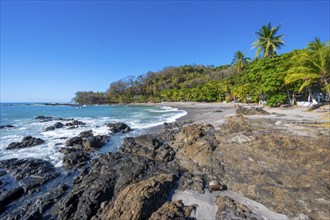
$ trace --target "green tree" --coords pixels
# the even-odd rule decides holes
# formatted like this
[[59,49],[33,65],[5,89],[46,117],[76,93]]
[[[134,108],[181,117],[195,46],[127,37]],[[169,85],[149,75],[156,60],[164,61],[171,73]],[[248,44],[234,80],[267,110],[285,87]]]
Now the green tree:
[[234,57],[233,62],[232,60],[232,65],[234,65],[235,66],[238,73],[242,72],[243,71],[246,64],[250,62],[250,58],[245,57],[244,53],[241,51],[236,51]]
[[329,82],[330,78],[330,41],[322,43],[318,37],[315,37],[314,41],[309,43],[306,49],[295,51],[292,58],[294,62],[291,68],[289,69],[285,78],[285,84],[293,84],[298,82],[302,82],[298,92],[300,92],[307,88],[310,88],[311,85],[315,83],[320,83],[326,91],[330,98],[330,86]]
[[254,42],[253,43],[253,47],[251,48],[257,48],[256,54],[255,57],[259,57],[260,53],[263,52],[263,58],[271,57],[272,56],[276,55],[277,51],[277,49],[280,49],[284,44],[284,40],[283,42],[282,37],[285,35],[277,35],[278,29],[279,31],[280,26],[272,27],[270,22],[268,25],[263,25],[259,31],[254,34],[258,34],[258,39]]

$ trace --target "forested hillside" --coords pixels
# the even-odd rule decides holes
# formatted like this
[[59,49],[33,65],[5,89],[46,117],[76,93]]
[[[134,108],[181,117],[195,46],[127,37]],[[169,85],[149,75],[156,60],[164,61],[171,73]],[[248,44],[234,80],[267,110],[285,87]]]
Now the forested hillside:
[[329,100],[330,94],[330,41],[323,42],[317,37],[303,49],[277,55],[277,49],[284,45],[283,35],[275,36],[280,26],[274,27],[269,24],[265,25],[257,32],[258,38],[253,44],[257,49],[255,59],[246,58],[242,51],[235,51],[232,64],[219,66],[187,65],[176,67],[168,67],[156,72],[149,72],[136,78],[128,77],[112,83],[106,92],[76,92],[75,101],[86,104],[127,103],[157,102],[168,101],[188,101],[209,102],[232,101],[248,102],[267,101],[267,104],[273,106],[285,103],[295,104],[297,97],[301,99],[318,94],[318,99]]

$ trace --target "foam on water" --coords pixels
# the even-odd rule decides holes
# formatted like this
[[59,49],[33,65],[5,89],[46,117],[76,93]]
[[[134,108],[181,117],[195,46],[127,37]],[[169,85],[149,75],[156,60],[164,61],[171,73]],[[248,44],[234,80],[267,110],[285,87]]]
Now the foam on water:
[[[66,138],[77,136],[81,131],[92,130],[95,135],[111,135],[109,142],[97,152],[101,153],[112,152],[117,151],[123,141],[124,137],[138,135],[143,133],[145,129],[160,125],[166,122],[172,122],[188,113],[175,108],[167,107],[135,106],[89,106],[83,109],[78,109],[67,106],[49,106],[37,104],[27,105],[5,105],[1,104],[1,116],[0,125],[5,125],[10,124],[16,127],[11,129],[0,130],[0,160],[14,158],[40,158],[51,161],[56,166],[62,166],[63,155],[59,151],[61,147],[65,146]],[[73,129],[62,128],[45,132],[45,129],[59,121],[64,124],[68,121],[55,120],[46,122],[40,122],[34,119],[37,115],[52,116],[55,118],[72,118],[86,123],[86,125]],[[4,149],[12,142],[20,142],[22,138],[29,135],[45,140],[44,144],[28,148],[9,150]],[[125,122],[135,130],[126,134],[110,134],[106,124],[112,122]]]

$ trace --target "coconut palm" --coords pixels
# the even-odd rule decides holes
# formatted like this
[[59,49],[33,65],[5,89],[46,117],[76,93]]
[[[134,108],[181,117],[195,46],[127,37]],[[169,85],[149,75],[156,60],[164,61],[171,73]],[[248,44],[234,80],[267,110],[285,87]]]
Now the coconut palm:
[[241,51],[236,51],[234,57],[233,62],[232,60],[232,65],[236,66],[236,69],[238,73],[239,73],[244,70],[245,65],[250,62],[250,58],[245,57],[244,53]]
[[263,50],[263,57],[266,58],[277,54],[277,49],[280,49],[284,44],[284,40],[283,42],[282,37],[285,35],[280,35],[276,36],[277,33],[280,27],[281,26],[272,27],[270,22],[268,25],[263,25],[260,30],[255,33],[258,35],[258,39],[254,42],[253,43],[253,47],[251,48],[257,48],[256,54],[255,57],[257,58]]
[[327,93],[330,98],[330,83],[329,85],[330,77],[330,41],[322,43],[317,36],[313,41],[308,44],[307,48],[299,51],[295,51],[292,58],[294,62],[291,68],[289,69],[285,78],[285,84],[290,84],[295,83],[301,81],[302,83],[298,91],[299,93],[306,88],[309,88],[313,83],[318,82],[323,86]]

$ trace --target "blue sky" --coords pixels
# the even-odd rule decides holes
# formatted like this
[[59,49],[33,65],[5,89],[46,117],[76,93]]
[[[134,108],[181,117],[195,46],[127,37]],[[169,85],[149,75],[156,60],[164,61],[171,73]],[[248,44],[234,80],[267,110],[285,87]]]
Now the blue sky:
[[274,25],[283,25],[278,33],[288,35],[284,38],[286,46],[278,52],[281,53],[305,47],[315,36],[319,36],[322,41],[329,40],[329,0],[323,1],[312,0],[308,1],[289,0],[284,1],[95,1],[7,1],[1,0],[1,102],[63,102],[70,101],[76,91],[105,91],[113,81],[129,76],[138,76],[150,70],[155,71],[167,66],[176,66],[188,64],[221,65],[231,63],[235,51],[242,50],[250,57],[254,56],[255,50],[251,50],[251,43],[257,39],[255,33],[263,25],[270,22]]

